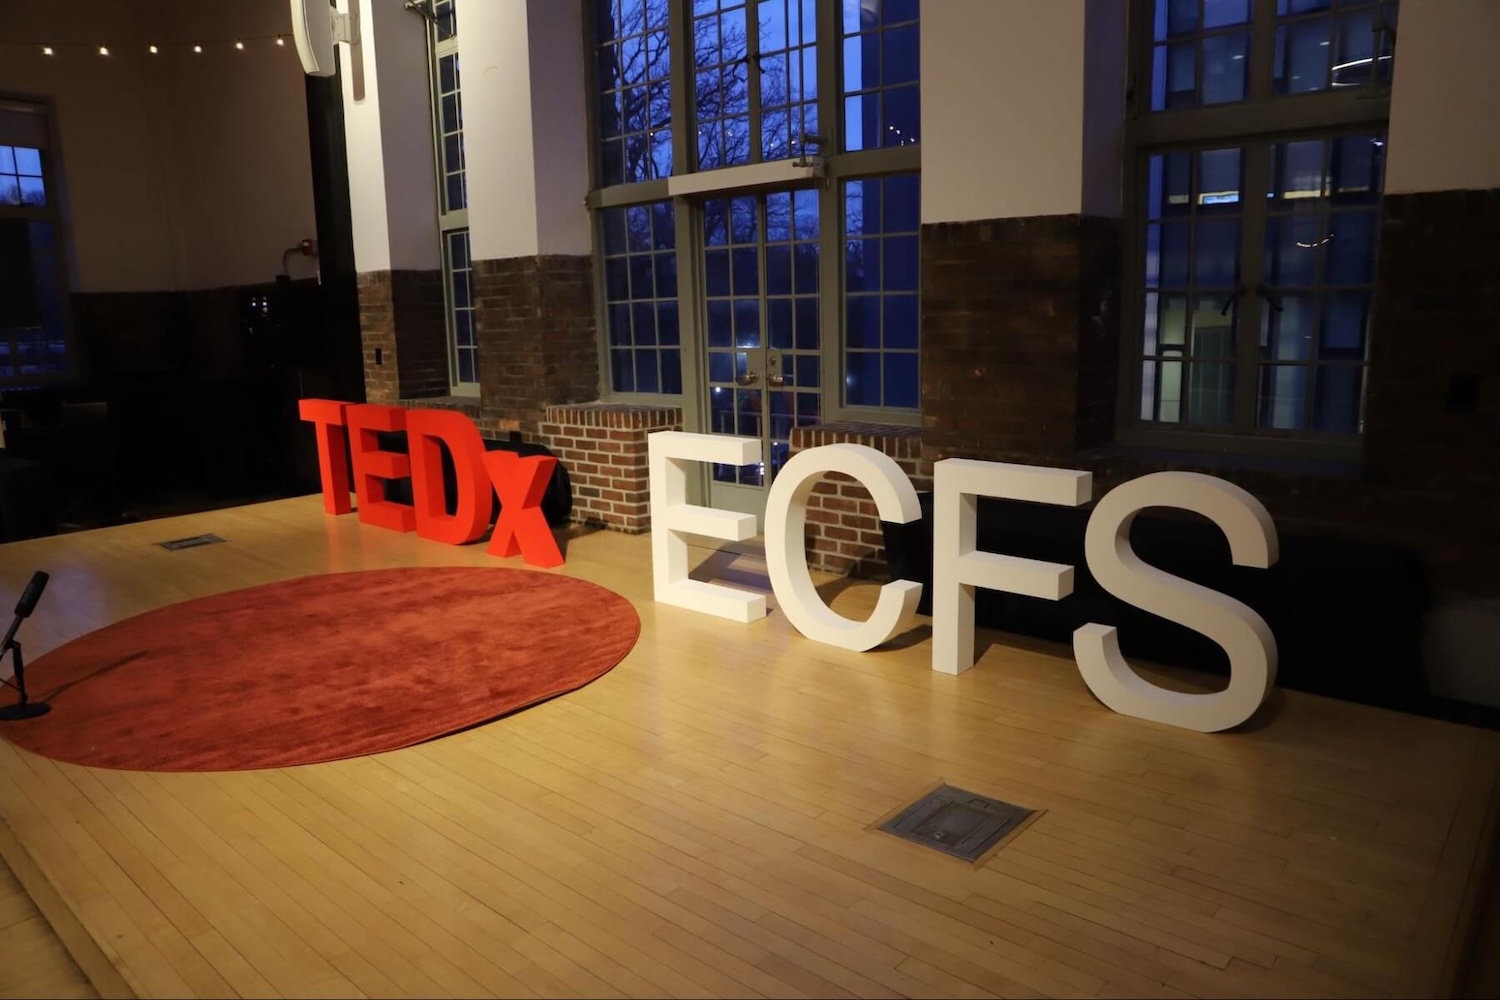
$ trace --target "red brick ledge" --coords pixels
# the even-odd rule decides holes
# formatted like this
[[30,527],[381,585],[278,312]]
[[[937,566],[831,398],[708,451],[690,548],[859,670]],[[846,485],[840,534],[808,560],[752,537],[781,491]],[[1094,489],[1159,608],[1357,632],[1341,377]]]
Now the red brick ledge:
[[653,405],[597,402],[554,405],[546,407],[544,422],[543,435],[559,433],[560,425],[601,427],[615,429],[658,429],[681,425],[683,412],[680,407]]
[[789,439],[791,450],[797,451],[835,443],[855,443],[875,448],[894,458],[918,458],[921,450],[922,428],[913,426],[843,421],[794,428]]

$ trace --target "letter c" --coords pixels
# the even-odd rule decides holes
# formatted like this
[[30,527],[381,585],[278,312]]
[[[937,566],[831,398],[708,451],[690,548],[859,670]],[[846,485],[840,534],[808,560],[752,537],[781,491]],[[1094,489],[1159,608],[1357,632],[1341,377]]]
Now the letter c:
[[806,503],[822,473],[838,472],[855,478],[871,493],[881,520],[905,523],[921,518],[918,496],[909,479],[893,459],[869,446],[844,443],[811,448],[792,457],[778,472],[768,496],[765,518],[765,549],[768,574],[779,608],[802,634],[819,642],[854,651],[867,651],[889,640],[912,619],[921,594],[921,584],[903,579],[882,585],[875,610],[867,621],[853,621],[830,610],[816,590],[805,557]]

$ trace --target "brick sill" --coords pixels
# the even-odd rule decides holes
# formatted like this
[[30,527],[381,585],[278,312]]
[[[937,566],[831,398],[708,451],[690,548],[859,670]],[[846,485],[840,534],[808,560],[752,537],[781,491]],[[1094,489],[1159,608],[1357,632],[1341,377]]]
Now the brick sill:
[[432,407],[447,409],[455,409],[467,412],[478,413],[482,407],[480,397],[467,395],[444,395],[427,397],[405,397],[399,400],[399,405],[411,408]]

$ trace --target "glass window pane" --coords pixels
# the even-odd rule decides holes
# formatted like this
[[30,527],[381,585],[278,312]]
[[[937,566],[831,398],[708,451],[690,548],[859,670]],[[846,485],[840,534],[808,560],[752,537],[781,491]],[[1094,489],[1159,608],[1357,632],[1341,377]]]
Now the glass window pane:
[[1258,422],[1261,427],[1279,430],[1301,430],[1306,428],[1306,382],[1309,369],[1304,366],[1262,366],[1258,405]]
[[1227,26],[1248,23],[1250,16],[1251,4],[1250,0],[1204,0],[1203,15],[1203,29],[1213,29]]
[[793,329],[793,307],[791,299],[772,299],[768,304],[767,319],[769,345],[772,350],[791,350],[794,344]]
[[795,300],[795,348],[799,350],[817,350],[820,345],[819,332],[820,314],[818,300],[813,298],[800,298]]
[[1324,89],[1328,86],[1331,18],[1317,18],[1278,26],[1276,36],[1276,72],[1274,78],[1274,90],[1281,94],[1305,93]]
[[883,286],[885,291],[914,291],[918,288],[919,260],[918,238],[914,237],[888,237],[883,240]]
[[1317,430],[1325,433],[1352,434],[1361,431],[1362,392],[1365,371],[1362,365],[1324,366],[1317,367],[1314,410]]
[[661,392],[670,395],[680,395],[682,391],[681,358],[679,349],[665,349],[659,352],[661,375]]
[[1373,282],[1379,217],[1376,211],[1351,211],[1333,213],[1328,235],[1325,283],[1335,285],[1366,284]]
[[884,316],[882,346],[887,349],[904,350],[916,350],[919,345],[920,306],[918,295],[886,295],[884,299]]
[[[665,359],[669,350],[675,356],[681,339],[677,301],[676,258],[670,247],[673,240],[674,220],[670,201],[603,211],[601,218],[604,291],[609,343],[621,352],[613,352],[608,365],[614,392],[680,393],[680,360],[672,370]],[[714,251],[725,263],[724,280],[727,286],[727,251]],[[728,323],[721,328],[724,342],[729,342]],[[716,335],[710,308],[710,337]]]
[[845,398],[848,404],[859,406],[879,406],[881,402],[880,354],[876,352],[851,352],[846,354],[845,389]]
[[885,353],[883,367],[884,384],[883,405],[890,407],[907,408],[917,408],[919,399],[918,360],[916,353]]
[[1240,223],[1236,221],[1199,221],[1196,227],[1194,254],[1194,284],[1200,287],[1222,286],[1226,288],[1233,287],[1239,273]]
[[1211,36],[1204,39],[1202,47],[1203,75],[1202,102],[1208,105],[1242,100],[1245,96],[1249,32],[1236,32],[1231,34]]
[[39,150],[25,147],[13,147],[16,169],[17,173],[23,176],[42,176],[42,171],[41,155]]
[[1305,361],[1311,358],[1313,337],[1316,321],[1316,297],[1311,294],[1284,294],[1279,301],[1281,306],[1279,310],[1268,307],[1262,309],[1262,356],[1279,361]]
[[881,302],[878,296],[870,295],[848,296],[846,307],[846,346],[855,349],[875,349],[880,347]]
[[1358,292],[1327,292],[1324,298],[1322,324],[1318,344],[1319,360],[1364,361],[1370,315],[1371,293],[1362,291]]
[[843,43],[840,47],[840,77],[844,111],[843,148],[848,151],[914,144],[920,139],[920,96],[918,92],[920,47],[916,0],[884,0],[880,3],[846,0]]

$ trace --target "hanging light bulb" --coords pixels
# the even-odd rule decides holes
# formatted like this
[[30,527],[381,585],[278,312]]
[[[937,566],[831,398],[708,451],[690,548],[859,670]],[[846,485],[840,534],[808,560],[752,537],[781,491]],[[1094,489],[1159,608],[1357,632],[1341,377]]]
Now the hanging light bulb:
[[148,46],[149,53],[154,55],[159,53],[159,49],[157,45],[153,44]]
[[237,41],[233,44],[236,50],[243,51],[245,47],[242,41]]
[[193,47],[193,52],[201,54],[203,50],[201,45],[195,44]]
[[45,56],[52,56],[55,54],[53,49],[51,46],[47,46],[43,45],[42,48],[42,54]]
[[107,47],[101,45],[98,51],[99,55],[104,56],[109,56],[109,51]]
[[277,36],[274,43],[278,46],[284,47],[285,42],[283,37]]

